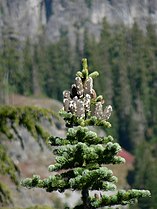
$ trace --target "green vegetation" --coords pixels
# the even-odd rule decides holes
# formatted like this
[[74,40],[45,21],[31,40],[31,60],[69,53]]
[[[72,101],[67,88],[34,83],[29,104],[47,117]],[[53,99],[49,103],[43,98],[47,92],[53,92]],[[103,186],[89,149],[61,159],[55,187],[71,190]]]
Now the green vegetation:
[[88,8],[90,9],[92,6],[93,0],[85,0],[85,2]]
[[[71,85],[75,72],[80,69],[80,63],[78,58],[84,56],[88,58],[90,64],[88,69],[98,69],[101,75],[95,85],[95,89],[100,92],[107,99],[106,104],[111,104],[114,110],[110,120],[114,125],[112,129],[106,130],[107,134],[113,135],[118,141],[122,147],[128,150],[136,155],[136,163],[140,165],[140,157],[138,157],[138,145],[140,150],[144,142],[148,143],[149,147],[156,143],[157,137],[157,107],[156,109],[157,99],[156,95],[157,89],[157,37],[154,25],[150,21],[144,34],[135,22],[132,28],[127,28],[122,25],[112,27],[104,20],[100,38],[97,42],[95,38],[90,36],[86,30],[84,34],[84,49],[80,48],[78,36],[75,48],[71,46],[67,37],[66,33],[62,30],[62,38],[56,43],[47,43],[42,36],[38,39],[40,44],[32,44],[29,39],[24,43],[19,41],[11,28],[3,32],[3,43],[0,49],[0,104],[8,104],[8,95],[13,92],[25,95],[42,95],[61,100],[63,90],[68,88]],[[144,182],[143,187],[151,190],[157,184],[154,179],[154,183],[147,186]],[[151,208],[151,205],[155,198],[149,199],[147,209]],[[150,157],[149,166],[156,167]],[[135,173],[138,175],[138,170],[136,167]],[[138,184],[138,177],[135,184]],[[140,172],[145,172],[142,168]],[[91,1],[85,1],[90,3]]]
[[156,57],[157,45],[157,37],[153,25],[149,24],[147,28],[147,32],[145,35],[138,27],[135,23],[132,28],[128,29],[123,26],[117,26],[113,29],[104,19],[103,27],[99,43],[85,31],[84,38],[84,51],[79,50],[79,43],[76,44],[76,48],[71,47],[66,34],[62,35],[61,39],[56,43],[46,43],[43,37],[40,38],[40,44],[33,45],[28,39],[25,44],[20,42],[15,39],[8,39],[4,37],[4,46],[0,48],[0,85],[2,90],[0,94],[0,103],[8,102],[7,98],[9,93],[13,92],[25,95],[45,95],[61,101],[62,97],[62,91],[72,84],[73,75],[80,67],[80,62],[76,57],[87,56],[90,63],[89,68],[97,68],[101,75],[96,84],[96,91],[100,91],[105,98],[108,98],[108,102],[113,106],[115,110],[110,120],[116,124],[113,128],[112,133],[115,137],[120,139],[120,144],[128,150],[132,151],[134,147],[145,139],[155,138],[157,127],[156,128],[157,114],[155,105],[157,101],[156,94],[156,87],[157,73],[156,69],[157,61]]
[[[18,187],[19,183],[18,179],[19,175],[19,171],[18,169],[10,157],[7,153],[7,151],[4,146],[0,143],[0,169],[0,175],[3,176],[8,176],[14,184]],[[0,181],[0,201],[2,205],[8,205],[12,203],[12,195],[10,190],[5,184]]]
[[37,107],[32,107],[26,106],[22,107],[12,106],[0,106],[0,119],[1,117],[0,124],[0,132],[5,134],[9,139],[13,138],[12,130],[16,137],[18,137],[21,142],[21,146],[23,147],[23,140],[18,132],[17,126],[24,126],[32,135],[36,140],[39,136],[40,137],[45,140],[48,138],[49,134],[48,132],[44,130],[43,126],[41,124],[41,120],[44,119],[48,120],[53,126],[53,117],[57,118],[59,121],[59,116],[51,110]]
[[[120,164],[125,162],[125,159],[117,155],[121,149],[120,145],[114,141],[114,140],[111,136],[103,137],[98,136],[97,134],[89,129],[89,126],[102,126],[106,129],[112,125],[107,121],[110,117],[112,110],[111,104],[107,106],[103,109],[104,100],[102,95],[97,96],[93,87],[93,79],[99,75],[97,71],[90,74],[88,72],[87,60],[83,58],[83,70],[76,73],[75,83],[71,85],[71,90],[63,92],[64,99],[63,100],[63,110],[60,110],[68,128],[67,132],[67,136],[65,139],[53,136],[49,138],[51,145],[56,147],[53,151],[54,155],[56,155],[56,163],[49,166],[49,171],[54,173],[47,178],[42,179],[37,175],[33,175],[33,177],[22,180],[22,185],[28,188],[35,188],[33,187],[43,188],[48,192],[58,191],[63,192],[68,189],[81,191],[82,204],[74,207],[76,209],[94,209],[106,206],[125,205],[135,203],[140,197],[150,197],[150,192],[147,190],[139,190],[135,189],[126,191],[124,190],[120,190],[115,193],[109,195],[104,192],[108,191],[115,191],[116,189],[117,177],[113,175],[113,171],[103,165],[110,164]],[[96,196],[90,196],[89,191],[93,190],[94,190],[103,192],[98,199]]]
[[[11,180],[17,185],[18,185],[17,174],[18,169],[13,163],[9,156],[8,156],[5,148],[0,144],[0,166],[1,164],[0,174],[5,175],[6,175],[10,176]],[[1,187],[2,189],[2,186]]]
[[1,182],[0,183],[0,201],[2,205],[7,205],[11,203],[12,203],[11,195],[10,191],[7,187],[6,185]]
[[[20,142],[21,142],[21,146],[24,150],[24,144],[25,144],[19,132],[19,127],[21,126],[26,128],[38,142],[41,146],[39,138],[43,139],[47,145],[48,147],[47,140],[47,139],[50,135],[50,133],[44,129],[42,122],[43,119],[49,121],[52,126],[53,124],[53,118],[57,118],[59,121],[59,116],[51,110],[46,109],[37,107],[31,107],[23,106],[25,107],[5,106],[0,106],[0,138],[0,175],[3,176],[8,176],[14,184],[18,187],[19,185],[19,172],[18,168],[14,163],[10,156],[9,156],[5,147],[3,144],[3,140],[6,140],[6,137],[11,140],[15,140],[17,137]],[[12,201],[12,196],[9,188],[4,184],[0,181],[0,199],[1,204],[6,205],[13,202]]]
[[[47,206],[41,205],[43,206],[35,206],[24,208],[27,209],[54,209],[54,208]],[[23,208],[19,208],[15,207],[17,208],[11,208],[14,209],[25,209]],[[11,209],[9,208],[3,207],[3,209]]]
[[157,195],[157,186],[156,188],[157,182],[156,176],[157,170],[157,166],[156,142],[143,142],[138,148],[136,151],[137,161],[136,159],[134,171],[130,172],[128,178],[129,178],[129,182],[132,186],[142,188],[150,188],[151,194],[152,194],[152,198],[147,198],[142,201],[139,201],[139,207],[143,209],[154,208],[156,208],[157,206],[157,201],[156,203]]

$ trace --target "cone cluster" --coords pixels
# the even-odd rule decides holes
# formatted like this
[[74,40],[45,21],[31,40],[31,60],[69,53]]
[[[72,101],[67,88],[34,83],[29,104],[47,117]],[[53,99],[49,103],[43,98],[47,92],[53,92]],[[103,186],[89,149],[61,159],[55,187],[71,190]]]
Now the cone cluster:
[[75,114],[78,118],[86,118],[86,119],[92,116],[96,116],[98,119],[102,119],[107,120],[110,118],[112,110],[112,106],[111,105],[107,106],[103,111],[103,108],[104,100],[102,95],[101,95],[97,97],[96,92],[93,87],[93,78],[97,76],[99,72],[95,71],[95,72],[91,74],[88,74],[87,61],[86,59],[83,59],[83,71],[81,72],[77,72],[75,80],[75,83],[71,85],[71,90],[69,91],[67,90],[63,92],[63,110],[69,113]]

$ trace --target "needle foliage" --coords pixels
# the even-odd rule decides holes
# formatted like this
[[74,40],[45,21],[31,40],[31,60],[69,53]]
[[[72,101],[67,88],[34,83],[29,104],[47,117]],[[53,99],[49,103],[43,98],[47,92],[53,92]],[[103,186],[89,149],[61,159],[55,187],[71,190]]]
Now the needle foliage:
[[[51,136],[49,139],[50,144],[54,147],[53,153],[54,152],[56,163],[48,167],[49,171],[53,173],[48,178],[42,179],[37,175],[35,175],[31,178],[27,178],[22,181],[22,185],[28,188],[38,187],[46,189],[47,192],[51,192],[56,191],[63,192],[68,189],[81,191],[82,197],[82,204],[74,207],[77,209],[92,209],[101,208],[106,206],[111,207],[117,205],[125,205],[135,203],[140,197],[150,197],[150,192],[147,190],[138,190],[134,189],[126,191],[117,189],[116,184],[118,180],[116,176],[114,176],[112,170],[106,167],[107,164],[118,164],[125,163],[125,159],[117,155],[121,149],[120,145],[116,143],[112,136],[101,137],[95,132],[90,130],[90,126],[102,126],[106,129],[111,127],[111,125],[108,121],[112,111],[112,106],[110,105],[103,107],[104,103],[103,96],[96,94],[93,85],[93,79],[100,74],[96,71],[90,74],[89,73],[87,63],[87,59],[82,60],[83,70],[76,73],[75,82],[69,91],[63,91],[63,108],[60,112],[60,115],[64,118],[67,128],[67,133],[66,138],[63,138]],[[99,197],[90,195],[89,192],[93,190],[101,190],[102,192]],[[109,191],[113,191],[110,196],[106,193]]]

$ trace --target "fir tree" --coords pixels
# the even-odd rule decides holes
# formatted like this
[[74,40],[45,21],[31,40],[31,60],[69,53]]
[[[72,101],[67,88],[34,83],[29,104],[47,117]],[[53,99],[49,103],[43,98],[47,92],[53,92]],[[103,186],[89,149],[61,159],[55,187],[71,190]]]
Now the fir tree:
[[[77,209],[92,209],[101,208],[107,206],[111,207],[117,205],[125,205],[136,202],[139,197],[149,197],[151,193],[147,190],[138,190],[134,189],[126,191],[124,190],[117,190],[115,185],[118,179],[114,176],[112,171],[104,165],[111,164],[117,164],[124,163],[125,159],[117,155],[121,149],[120,145],[114,141],[113,136],[100,137],[95,132],[90,130],[89,126],[102,126],[109,129],[111,125],[108,121],[112,111],[112,106],[110,105],[103,108],[104,100],[101,95],[97,96],[93,86],[93,79],[99,75],[97,71],[90,74],[88,72],[87,60],[83,58],[83,68],[82,72],[77,72],[74,85],[73,83],[70,91],[64,91],[63,108],[60,112],[66,123],[68,129],[66,138],[55,137],[51,136],[49,139],[51,145],[55,147],[54,152],[56,156],[56,163],[49,166],[49,172],[59,172],[57,173],[53,173],[48,178],[42,179],[37,175],[35,175],[31,178],[27,178],[22,181],[22,185],[29,188],[35,187],[44,188],[48,192],[58,191],[63,192],[67,189],[76,190],[80,190],[82,195],[82,204],[74,208]],[[100,197],[94,196],[90,196],[89,191],[93,190],[100,190],[104,192]],[[106,195],[106,191],[116,191],[111,195]]]

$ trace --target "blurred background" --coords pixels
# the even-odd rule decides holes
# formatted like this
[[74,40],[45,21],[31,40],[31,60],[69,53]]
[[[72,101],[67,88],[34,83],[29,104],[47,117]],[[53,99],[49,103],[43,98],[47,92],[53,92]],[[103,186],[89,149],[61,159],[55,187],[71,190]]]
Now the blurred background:
[[[123,148],[122,154],[126,159],[127,163],[124,167],[116,168],[115,173],[120,177],[119,188],[131,188],[150,189],[153,198],[142,200],[132,208],[151,209],[157,209],[157,106],[157,0],[74,0],[0,0],[0,105],[16,105],[20,106],[27,105],[32,105],[49,108],[56,112],[62,107],[62,91],[68,89],[72,83],[76,72],[81,69],[81,60],[84,56],[88,59],[89,71],[97,70],[100,74],[94,84],[96,91],[104,96],[106,105],[111,104],[113,108],[113,113],[110,120],[112,127],[108,134],[112,134]],[[67,193],[62,196],[54,194],[47,194],[40,190],[30,191],[17,187],[14,181],[10,180],[12,171],[16,176],[28,176],[38,172],[43,176],[49,175],[46,167],[54,160],[51,152],[46,145],[36,142],[25,128],[19,128],[19,132],[25,143],[25,150],[21,147],[18,138],[9,140],[0,126],[0,202],[0,208],[11,207],[33,207],[33,205],[47,205],[52,208],[64,208],[61,199],[68,199],[71,194]],[[50,133],[59,136],[65,136],[65,130],[63,122],[54,117],[54,124],[51,128],[44,123]],[[7,161],[8,168],[3,172]],[[72,198],[77,200],[77,194]]]

